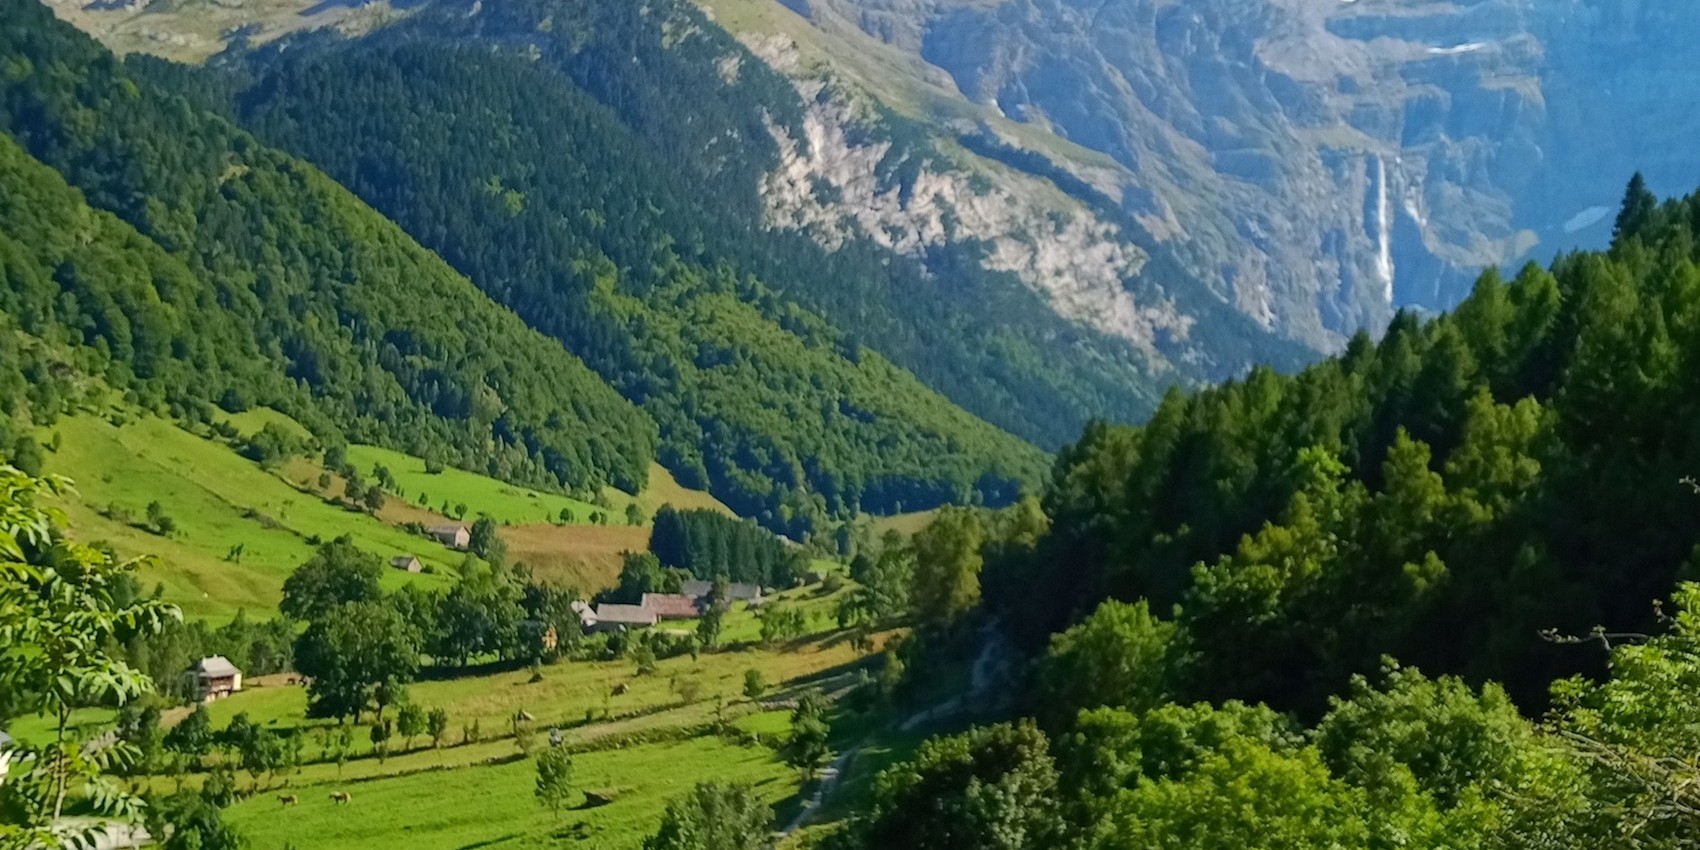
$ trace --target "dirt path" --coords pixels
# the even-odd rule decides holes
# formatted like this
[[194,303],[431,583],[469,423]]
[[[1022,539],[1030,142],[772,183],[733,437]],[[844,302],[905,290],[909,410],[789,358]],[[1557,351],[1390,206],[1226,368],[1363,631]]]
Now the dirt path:
[[786,827],[778,833],[781,838],[790,836],[807,823],[810,818],[820,807],[830,792],[836,788],[848,763],[859,750],[854,748],[837,755],[819,774],[819,783],[813,795],[804,804],[801,810]]
[[[993,686],[1007,675],[1009,649],[997,624],[994,620],[981,629],[981,650],[972,667],[969,693],[959,695],[909,717],[900,727],[904,731],[912,731],[919,726],[953,716],[967,709],[973,702],[982,701],[993,691]],[[781,838],[790,836],[807,823],[838,784],[847,765],[860,748],[851,748],[835,757],[820,774],[820,782],[811,798],[805,802],[801,810],[779,834]]]

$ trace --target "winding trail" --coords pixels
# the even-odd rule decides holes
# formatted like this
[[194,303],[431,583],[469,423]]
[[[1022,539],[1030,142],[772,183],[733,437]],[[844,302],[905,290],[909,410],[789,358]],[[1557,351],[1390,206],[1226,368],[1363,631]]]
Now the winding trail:
[[790,836],[806,824],[812,815],[818,810],[828,794],[837,786],[850,759],[859,752],[859,748],[852,748],[836,756],[819,774],[819,783],[810,799],[805,802],[801,810],[785,828],[779,831],[778,835],[782,838]]
[[[973,701],[985,699],[1008,673],[1009,649],[996,620],[988,623],[981,630],[981,650],[971,669],[971,682],[969,692],[953,697],[909,717],[899,728],[904,731],[912,731],[922,725],[953,716],[967,709]],[[786,827],[777,833],[778,838],[788,837],[807,824],[831,792],[836,789],[849,762],[862,748],[856,747],[840,753],[820,773],[818,786],[799,812]]]

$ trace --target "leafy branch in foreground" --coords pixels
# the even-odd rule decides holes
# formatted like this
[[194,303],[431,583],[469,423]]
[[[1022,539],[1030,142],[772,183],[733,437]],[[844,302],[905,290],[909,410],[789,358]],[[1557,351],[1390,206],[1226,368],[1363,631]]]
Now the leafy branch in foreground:
[[84,739],[68,725],[73,709],[91,705],[121,705],[152,691],[153,681],[108,652],[126,638],[160,631],[168,621],[182,619],[179,610],[156,599],[130,599],[124,579],[140,565],[138,560],[120,561],[107,552],[63,538],[64,516],[38,502],[69,487],[62,479],[35,479],[10,466],[0,466],[0,689],[21,696],[16,711],[48,714],[55,722],[51,743],[41,746],[16,745],[0,757],[0,806],[16,822],[0,824],[0,846],[51,848],[85,846],[110,823],[67,823],[62,817],[74,792],[98,815],[116,822],[138,823],[143,804],[106,775],[134,761],[136,749],[112,736]]

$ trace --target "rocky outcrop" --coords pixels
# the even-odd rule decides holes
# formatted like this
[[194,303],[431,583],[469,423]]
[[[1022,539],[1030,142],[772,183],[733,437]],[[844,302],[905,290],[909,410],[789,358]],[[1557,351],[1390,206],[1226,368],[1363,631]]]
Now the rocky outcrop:
[[[1125,234],[1040,178],[983,162],[963,162],[924,146],[907,148],[882,133],[880,116],[859,114],[854,95],[833,92],[825,79],[803,79],[798,84],[807,106],[801,139],[776,125],[769,127],[781,149],[781,164],[762,185],[770,226],[808,230],[828,248],[836,249],[851,237],[865,237],[898,254],[925,262],[931,250],[953,244],[978,244],[983,268],[1010,273],[1047,299],[1058,314],[1131,342],[1160,364],[1159,335],[1170,344],[1185,343],[1193,321],[1165,298],[1139,302],[1124,282],[1138,275],[1147,257]],[[791,45],[783,39],[768,39],[754,47],[777,67],[792,68]]]

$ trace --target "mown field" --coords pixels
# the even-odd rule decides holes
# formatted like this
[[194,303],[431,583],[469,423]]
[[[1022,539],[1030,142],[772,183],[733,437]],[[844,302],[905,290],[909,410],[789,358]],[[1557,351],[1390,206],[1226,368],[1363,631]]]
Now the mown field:
[[[370,481],[377,466],[386,467],[398,482],[402,501],[449,515],[455,506],[466,506],[466,521],[487,514],[502,525],[547,524],[559,521],[589,523],[593,513],[607,513],[609,523],[626,523],[623,507],[617,512],[612,506],[604,507],[558,494],[540,492],[451,467],[436,473],[427,472],[424,459],[370,445],[350,445],[347,450],[348,462]],[[572,518],[561,520],[563,510]]]
[[504,525],[553,524],[592,524],[592,514],[605,514],[605,525],[628,525],[627,506],[636,504],[645,524],[663,504],[680,509],[707,509],[733,515],[732,511],[710,494],[682,487],[660,464],[651,464],[645,489],[636,496],[611,488],[603,488],[600,504],[555,493],[534,490],[459,469],[445,468],[436,474],[427,471],[424,459],[375,446],[353,445],[346,450],[349,462],[368,478],[379,464],[391,470],[407,502],[446,515],[461,504],[468,508],[467,520],[484,513]]
[[[861,659],[843,636],[830,632],[768,648],[755,647],[660,660],[656,673],[638,676],[633,661],[566,662],[543,668],[543,681],[533,683],[529,669],[490,672],[474,669],[463,675],[441,670],[445,678],[428,678],[408,686],[411,699],[425,708],[441,707],[447,711],[458,743],[460,727],[477,721],[486,735],[506,732],[510,718],[521,710],[533,715],[539,725],[578,725],[587,721],[619,720],[663,708],[680,710],[663,721],[675,723],[704,721],[714,714],[717,699],[741,701],[745,671],[758,668],[771,683],[795,682],[849,669]],[[306,689],[280,683],[250,688],[233,697],[210,704],[213,725],[221,728],[237,713],[246,713],[255,724],[281,728],[329,726],[330,721],[305,721]],[[695,700],[687,705],[678,693],[680,683],[694,682],[698,689]],[[613,695],[620,684],[628,688],[624,695]]]
[[937,509],[886,516],[873,516],[868,519],[869,538],[874,541],[881,539],[886,533],[894,531],[905,537],[912,537],[928,526],[937,515]]
[[649,542],[648,527],[577,525],[528,525],[502,528],[498,533],[507,546],[510,560],[525,564],[539,578],[577,589],[585,595],[616,585],[625,552],[646,552]]

